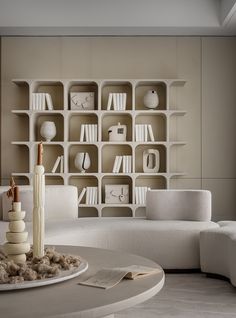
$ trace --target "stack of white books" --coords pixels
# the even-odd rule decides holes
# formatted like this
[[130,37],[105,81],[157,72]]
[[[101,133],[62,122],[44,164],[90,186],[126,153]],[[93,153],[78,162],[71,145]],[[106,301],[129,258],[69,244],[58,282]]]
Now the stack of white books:
[[[60,156],[58,156],[55,162],[51,172],[54,173],[56,173],[57,169],[59,170],[59,173],[63,173],[64,171],[64,156],[62,155]],[[60,169],[57,168],[60,167]]]
[[149,189],[150,191],[150,188],[146,187],[135,187],[135,200],[136,204],[140,205],[144,205],[145,207],[146,203],[146,194]]
[[83,142],[83,141],[90,142],[97,142],[98,140],[98,125],[96,124],[83,124],[81,125],[80,136],[80,141]]
[[146,142],[150,140],[151,142],[155,142],[154,136],[151,124],[136,124],[135,127],[135,140],[138,142]]
[[107,106],[107,110],[111,110],[112,107],[112,105],[114,110],[126,110],[127,93],[109,93]]
[[[121,164],[122,166],[122,172],[125,173],[131,173],[132,171],[132,156],[130,155],[124,155],[122,156],[116,156],[113,166],[112,172],[114,173],[118,173],[120,172]],[[123,161],[123,165],[122,163]]]
[[46,110],[46,105],[48,109],[49,110],[53,110],[53,105],[51,95],[47,93],[33,93],[32,96],[32,102],[31,109],[34,110]]
[[98,200],[98,188],[96,187],[86,187],[84,188],[83,188],[79,196],[78,201],[78,205],[81,202],[86,192],[86,194],[85,203],[89,205],[93,205],[97,204]]

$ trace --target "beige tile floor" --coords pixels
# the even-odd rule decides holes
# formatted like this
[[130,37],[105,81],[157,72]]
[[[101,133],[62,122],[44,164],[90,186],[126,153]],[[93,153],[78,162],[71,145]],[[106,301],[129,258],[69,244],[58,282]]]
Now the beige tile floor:
[[156,317],[167,318],[236,318],[236,288],[226,281],[213,278],[208,278],[203,274],[198,273],[194,274],[167,274],[165,285],[161,292],[148,301],[129,309],[121,312],[115,315],[115,318],[152,318]]

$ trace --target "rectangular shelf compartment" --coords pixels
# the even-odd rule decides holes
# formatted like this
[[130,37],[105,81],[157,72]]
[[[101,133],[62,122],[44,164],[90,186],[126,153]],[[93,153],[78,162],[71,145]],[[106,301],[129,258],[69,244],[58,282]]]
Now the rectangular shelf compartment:
[[12,105],[14,105],[14,109],[19,110],[24,110],[29,109],[29,84],[25,81],[21,81],[13,80],[14,84],[12,86],[12,93],[8,96],[9,102]]
[[71,114],[71,115],[69,119],[69,141],[80,141],[81,125],[84,124],[97,124],[98,126],[98,118],[96,114],[92,113],[86,113],[81,112],[78,114]]
[[94,109],[97,110],[98,110],[98,85],[96,82],[92,81],[73,81],[69,83],[68,97],[68,101],[69,109],[71,109],[70,97],[70,93],[73,92],[93,92],[94,94]]
[[[109,184],[110,185],[121,185],[125,184],[129,185],[129,204],[132,204],[132,195],[133,191],[132,186],[132,178],[128,176],[119,176],[109,175],[107,176],[103,176],[102,181],[102,203],[105,204],[105,185]],[[112,206],[111,204],[108,206]],[[114,205],[115,207],[115,204]],[[124,205],[125,207],[125,204]]]
[[56,110],[63,110],[64,108],[64,86],[62,82],[60,81],[50,81],[44,80],[46,81],[35,81],[33,84],[33,93],[47,93],[51,95],[53,105],[53,109]]
[[107,206],[102,208],[101,216],[104,217],[132,217],[132,211],[131,207],[126,206],[122,207],[111,206]]
[[[143,113],[139,114],[135,117],[135,124],[150,124],[152,127],[152,129],[155,141],[166,141],[167,137],[166,126],[167,128],[166,121],[166,116],[163,114],[156,114],[152,112],[151,114],[148,114],[148,111],[147,113]],[[148,134],[148,141],[150,141],[149,131]]]
[[86,170],[85,174],[88,173],[97,173],[98,171],[98,160],[99,162],[98,154],[98,150],[97,146],[93,145],[75,144],[76,145],[71,144],[69,148],[69,172],[72,173],[78,173],[82,172],[78,170],[75,166],[75,158],[77,153],[88,153],[88,154],[90,158],[90,167]]
[[165,173],[166,171],[166,147],[163,145],[149,144],[147,145],[143,144],[139,144],[135,149],[135,172],[138,173],[144,173],[143,168],[143,153],[145,150],[152,149],[158,150],[160,155],[160,166],[158,172],[159,173]]
[[[102,91],[101,102],[102,110],[107,110],[107,105],[108,101],[109,93],[126,93],[127,95],[126,106],[126,110],[132,110],[132,84],[128,81],[104,81],[102,85]],[[114,109],[112,106],[112,110]]]
[[161,81],[157,81],[153,80],[154,81],[141,81],[136,84],[135,91],[135,109],[138,110],[149,110],[149,108],[145,107],[144,102],[144,97],[146,93],[150,90],[153,90],[157,92],[159,103],[155,110],[166,110],[167,108],[167,87],[165,82]]
[[[43,144],[43,164],[45,168],[45,173],[51,173],[53,167],[58,156],[62,156],[64,154],[64,150],[62,146],[57,144]],[[34,147],[34,157],[33,161],[35,165],[37,161],[38,146],[37,142]],[[60,170],[60,166],[57,170],[58,171]]]
[[[113,167],[115,160],[116,156],[131,155],[132,155],[132,149],[130,145],[124,145],[120,144],[114,145],[115,144],[108,145],[110,144],[105,144],[102,148],[102,172],[105,173],[112,173]],[[120,172],[122,172],[122,162],[121,165]]]
[[[86,174],[84,174],[80,176],[71,176],[69,179],[69,184],[72,185],[76,186],[78,190],[78,196],[80,196],[80,194],[83,189],[83,188],[90,187],[98,187],[98,179],[94,176],[88,175],[90,176],[86,176]],[[86,192],[80,203],[81,204],[85,204],[86,200]],[[99,195],[98,196],[98,202],[99,200]],[[99,194],[99,190],[98,189],[98,194]]]
[[50,141],[55,142],[63,142],[64,140],[64,118],[61,114],[55,113],[57,114],[46,114],[44,113],[40,114],[40,113],[36,115],[35,119],[34,132],[34,137],[33,135],[34,141],[38,141],[45,140],[45,138],[41,136],[40,131],[42,124],[46,121],[51,121],[55,123],[56,129],[56,136]]
[[117,126],[119,122],[120,124],[121,125],[126,125],[127,129],[127,132],[126,141],[132,141],[132,117],[130,114],[120,113],[116,113],[112,114],[110,113],[106,113],[108,114],[104,114],[102,118],[102,141],[109,141],[109,136],[108,131],[110,127],[115,126]]

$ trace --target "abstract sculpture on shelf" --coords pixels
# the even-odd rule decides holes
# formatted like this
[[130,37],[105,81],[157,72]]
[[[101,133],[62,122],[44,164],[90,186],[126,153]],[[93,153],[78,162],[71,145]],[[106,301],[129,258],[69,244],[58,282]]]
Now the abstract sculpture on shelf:
[[34,169],[33,186],[33,206],[34,204],[33,213],[33,253],[34,257],[44,257],[44,226],[45,228],[44,220],[44,216],[45,194],[45,185],[44,166],[42,165],[43,155],[43,146],[41,141],[38,146],[38,153],[37,164]]
[[160,163],[160,155],[158,150],[156,149],[148,149],[143,152],[143,172],[146,173],[156,173],[159,171]]
[[8,190],[7,195],[9,198],[12,197],[12,209],[8,212],[9,224],[9,232],[6,232],[7,243],[4,244],[4,250],[9,260],[13,260],[16,263],[24,263],[26,260],[26,253],[28,253],[30,249],[30,245],[27,241],[28,236],[28,232],[24,231],[25,229],[25,222],[23,221],[25,217],[25,211],[21,211],[21,204],[19,196],[19,187],[15,185],[14,179],[11,177],[10,185],[10,189]]
[[118,125],[113,126],[109,127],[108,131],[109,141],[116,142],[121,142],[126,141],[127,131],[127,126],[125,125],[121,125],[119,122]]
[[144,106],[148,108],[152,109],[157,107],[159,103],[159,98],[157,92],[154,90],[148,90],[144,96],[143,103],[144,101]]
[[85,173],[86,170],[90,168],[91,162],[90,157],[88,152],[78,152],[75,157],[74,164],[77,169],[81,171],[79,172]]

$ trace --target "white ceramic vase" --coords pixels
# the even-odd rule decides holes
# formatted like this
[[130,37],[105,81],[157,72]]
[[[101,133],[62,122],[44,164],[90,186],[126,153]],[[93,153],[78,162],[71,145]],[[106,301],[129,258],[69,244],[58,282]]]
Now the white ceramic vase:
[[90,168],[91,162],[89,154],[86,152],[78,152],[75,157],[74,163],[76,168],[79,170],[83,173],[85,173],[86,170]]
[[40,130],[40,134],[44,139],[45,137],[46,142],[50,142],[56,135],[56,127],[54,122],[52,121],[44,121],[42,125],[41,126]]
[[145,107],[152,109],[157,107],[159,103],[159,98],[157,92],[154,90],[148,90],[146,94],[144,96],[144,100],[143,100]]

